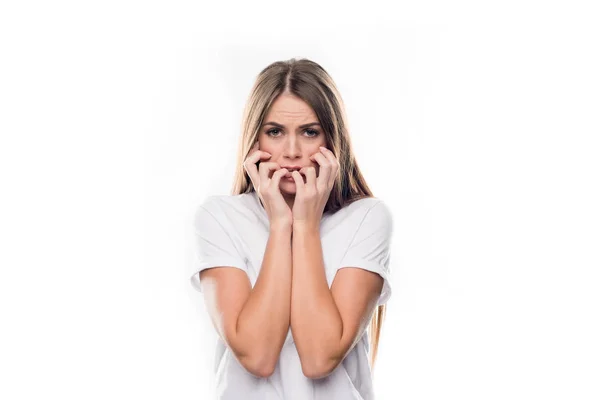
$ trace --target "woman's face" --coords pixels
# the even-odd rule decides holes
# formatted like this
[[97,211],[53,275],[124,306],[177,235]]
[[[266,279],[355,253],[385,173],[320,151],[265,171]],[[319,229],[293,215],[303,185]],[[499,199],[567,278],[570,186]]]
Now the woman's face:
[[[281,94],[272,104],[259,131],[259,149],[273,155],[264,162],[277,162],[280,167],[292,166],[305,167],[314,166],[318,177],[319,167],[318,162],[309,160],[311,156],[319,151],[320,146],[326,147],[325,135],[312,108],[300,98],[290,94]],[[282,177],[280,181],[280,189],[283,196],[296,194],[296,184],[293,178]],[[305,183],[307,179],[302,175]]]

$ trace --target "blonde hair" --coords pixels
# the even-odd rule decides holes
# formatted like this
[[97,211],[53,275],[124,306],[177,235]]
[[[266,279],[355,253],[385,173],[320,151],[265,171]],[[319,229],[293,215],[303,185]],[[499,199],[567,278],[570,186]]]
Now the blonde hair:
[[[364,179],[354,156],[348,131],[348,125],[343,102],[337,87],[325,69],[315,62],[305,58],[297,59],[293,58],[286,61],[277,61],[264,68],[258,75],[247,99],[243,115],[234,182],[231,194],[236,195],[255,191],[252,183],[243,166],[243,162],[247,158],[254,143],[258,140],[259,130],[273,101],[283,93],[295,95],[310,105],[314,111],[325,133],[326,147],[334,153],[340,164],[338,175],[323,212],[334,212],[356,200],[367,197],[374,197]],[[370,365],[372,374],[377,353],[381,328],[385,313],[385,305],[379,305],[373,314],[369,328],[370,344]]]

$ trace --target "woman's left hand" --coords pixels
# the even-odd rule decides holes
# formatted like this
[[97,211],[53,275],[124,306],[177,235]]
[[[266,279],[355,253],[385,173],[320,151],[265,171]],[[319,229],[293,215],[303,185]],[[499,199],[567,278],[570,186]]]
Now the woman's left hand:
[[[320,151],[311,156],[311,160],[319,162],[319,175],[317,179],[315,167],[304,167],[297,171],[291,172],[296,185],[296,191],[294,203],[292,211],[294,225],[301,224],[309,228],[319,229],[323,211],[335,182],[339,168],[339,162],[333,153],[328,149],[324,147],[320,147]],[[304,182],[301,173],[306,176],[306,185]]]

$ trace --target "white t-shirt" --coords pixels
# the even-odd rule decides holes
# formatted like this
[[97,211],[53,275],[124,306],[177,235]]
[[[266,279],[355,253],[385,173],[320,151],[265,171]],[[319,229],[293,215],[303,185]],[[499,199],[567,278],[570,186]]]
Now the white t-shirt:
[[[215,357],[215,368],[218,400],[370,400],[374,398],[368,357],[369,347],[368,328],[364,331],[361,339],[332,373],[321,379],[306,378],[302,371],[300,361],[290,327],[273,375],[266,378],[257,377],[244,369],[224,342],[218,336]],[[226,266],[238,268],[246,272],[253,288],[260,271],[269,235],[269,219],[255,191],[237,195],[210,195],[198,208],[194,218],[195,240],[195,256],[191,272],[191,282],[196,290],[201,291],[199,271],[213,267]],[[391,294],[389,274],[390,248],[393,222],[389,208],[382,200],[372,197],[357,200],[334,213],[324,213],[321,220],[320,233],[327,283],[330,288],[338,269],[352,266],[375,272],[384,278],[384,285],[377,305],[386,303]]]

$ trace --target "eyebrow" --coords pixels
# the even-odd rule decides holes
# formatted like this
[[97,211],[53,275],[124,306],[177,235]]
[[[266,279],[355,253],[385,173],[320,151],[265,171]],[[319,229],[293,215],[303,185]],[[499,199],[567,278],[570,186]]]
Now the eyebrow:
[[[319,126],[321,125],[317,122],[312,122],[310,123],[304,124],[299,126],[299,128],[306,128],[312,126]],[[284,126],[278,123],[271,121],[263,124],[263,126],[270,125],[280,128],[284,128]]]

